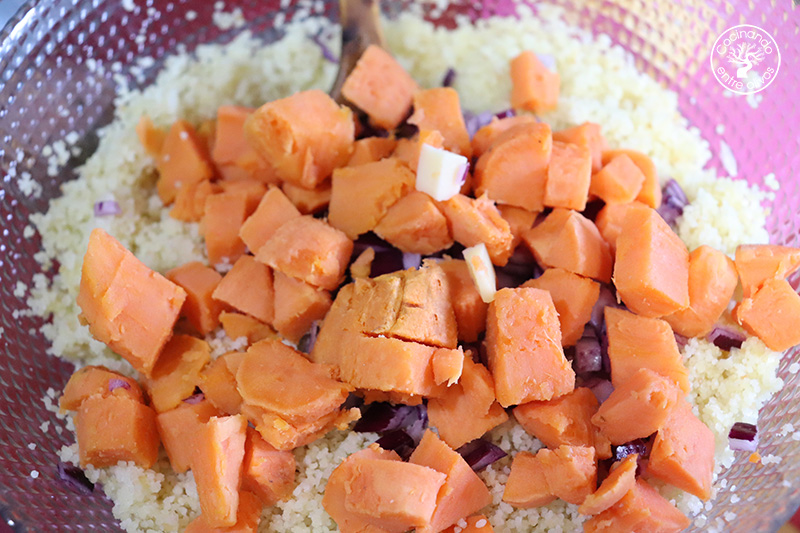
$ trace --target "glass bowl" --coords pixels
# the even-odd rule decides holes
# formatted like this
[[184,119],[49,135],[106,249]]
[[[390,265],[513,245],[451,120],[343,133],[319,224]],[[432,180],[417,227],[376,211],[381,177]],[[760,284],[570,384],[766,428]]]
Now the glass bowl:
[[[86,156],[72,156],[64,170],[49,177],[43,147],[74,131],[82,154],[90,154],[98,141],[92,132],[111,121],[116,84],[110,69],[101,74],[89,68],[90,60],[128,65],[143,54],[155,58],[155,65],[143,72],[144,82],[129,78],[131,86],[152,82],[163,58],[184,45],[189,52],[200,43],[229,41],[239,30],[223,30],[212,23],[213,3],[187,0],[133,0],[105,3],[99,0],[45,0],[26,3],[0,34],[0,229],[0,461],[0,514],[16,531],[120,531],[101,490],[89,495],[75,493],[57,477],[57,451],[72,439],[42,402],[49,388],[59,391],[72,371],[71,364],[46,355],[47,341],[40,332],[42,320],[19,314],[27,306],[16,287],[17,280],[30,286],[32,276],[42,269],[32,257],[41,248],[38,236],[24,232],[30,214],[46,210],[48,199],[58,196],[60,184],[75,177],[73,170]],[[643,0],[554,0],[565,8],[568,21],[598,34],[605,33],[632,53],[638,67],[678,93],[680,110],[706,139],[723,139],[737,155],[739,178],[764,187],[766,176],[772,172],[781,186],[772,203],[767,226],[772,243],[800,246],[800,114],[796,97],[800,76],[800,41],[797,18],[800,12],[791,0],[722,0],[659,2]],[[734,511],[737,519],[726,527],[728,531],[757,532],[775,531],[800,503],[800,443],[779,434],[785,423],[800,424],[800,386],[789,366],[800,359],[797,347],[784,356],[779,373],[787,385],[761,410],[761,453],[782,457],[780,465],[754,467],[742,456],[725,474],[728,487],[736,485],[736,498],[723,489],[708,516],[710,520]],[[728,95],[712,74],[708,55],[718,35],[737,24],[755,24],[773,34],[781,53],[782,65],[771,86],[749,98]],[[276,14],[282,11],[281,18],[312,15],[338,18],[337,2],[279,2],[275,0],[227,1],[226,11],[237,5],[248,22],[245,26],[268,41],[277,39]],[[505,1],[455,2],[436,22],[448,27],[454,13],[467,13],[474,19],[496,13],[506,16],[514,11]],[[39,198],[22,194],[19,177],[26,172],[43,188]],[[722,166],[720,145],[712,142],[712,165]],[[400,11],[404,2],[383,2],[388,14]],[[185,16],[190,9],[198,14],[190,22]],[[798,275],[789,280],[798,288]],[[145,28],[146,38],[136,37]]]

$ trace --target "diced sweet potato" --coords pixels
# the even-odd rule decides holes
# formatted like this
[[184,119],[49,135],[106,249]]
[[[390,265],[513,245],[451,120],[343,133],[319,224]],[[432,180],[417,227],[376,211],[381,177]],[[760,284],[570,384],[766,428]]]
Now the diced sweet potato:
[[333,304],[329,292],[312,286],[302,281],[290,277],[280,272],[274,272],[274,294],[275,302],[274,327],[282,336],[292,342],[297,343],[300,339],[309,329],[314,321],[322,319]]
[[591,184],[589,188],[589,193],[598,197],[608,204],[622,204],[634,201],[638,197],[646,177],[634,162],[625,154],[619,154],[613,158],[591,177]]
[[635,484],[634,488],[615,504],[606,510],[584,523],[584,533],[612,533],[642,531],[649,531],[663,533],[678,533],[690,525],[690,520],[645,481],[639,478]]
[[800,248],[766,244],[768,245],[741,245],[737,247],[735,255],[735,266],[742,284],[743,295],[746,299],[751,296],[769,279],[784,279],[797,269],[800,265]]
[[525,403],[516,407],[513,412],[515,418],[526,431],[541,441],[546,447],[553,448],[563,445],[595,447],[600,458],[609,458],[611,454],[610,445],[591,422],[591,418],[597,411],[599,403],[590,389],[580,386],[571,392],[550,401]]
[[444,530],[444,533],[494,533],[494,530],[486,517],[481,514],[471,516]]
[[604,479],[600,486],[594,493],[589,495],[579,507],[579,513],[587,515],[595,515],[604,511],[622,499],[635,485],[635,477],[638,461],[638,454],[631,454],[612,465],[610,474]]
[[585,499],[596,490],[597,480],[597,471],[594,447],[562,445],[552,450],[548,449],[540,449],[537,453],[537,459],[541,462],[547,484],[553,495],[570,503],[578,505],[582,504]]
[[224,417],[213,417],[199,430],[195,434],[196,445],[191,462],[191,467],[197,487],[202,514],[209,527],[231,527],[237,522],[237,511],[239,504],[239,489],[241,482],[245,442],[246,419],[240,415]]
[[223,192],[230,193],[238,193],[245,195],[245,220],[253,214],[267,190],[267,186],[263,182],[251,178],[233,181],[223,181],[219,182]]
[[390,207],[374,228],[376,234],[403,252],[414,253],[429,255],[452,246],[453,242],[445,216],[441,212],[434,201],[425,193],[413,190]]
[[600,290],[599,283],[559,268],[548,268],[540,277],[526,281],[522,286],[542,289],[549,292],[554,302],[561,328],[563,346],[572,346],[581,338],[585,325],[591,317],[592,310],[599,296]]
[[449,259],[440,262],[439,265],[447,276],[449,298],[452,304],[456,319],[459,339],[465,342],[475,342],[480,334],[485,330],[488,304],[483,301],[474,283],[471,278],[465,261],[456,259]]
[[145,382],[153,406],[158,413],[163,412],[177,407],[181,401],[192,395],[195,388],[200,382],[200,373],[202,369],[210,360],[210,346],[203,340],[187,335],[174,335],[166,344],[150,376]]
[[80,320],[88,325],[92,335],[123,357],[137,370],[148,376],[164,345],[171,336],[173,328],[187,294],[183,289],[147,267],[137,259],[115,239],[99,228],[91,232],[88,248],[83,260],[81,280],[77,302],[81,310]]
[[348,161],[354,140],[354,122],[349,108],[340,106],[324,92],[314,89],[295,93],[291,96],[264,104],[248,117],[244,125],[246,139],[261,157],[270,162],[281,179],[303,188],[314,189],[330,176],[333,169],[344,165]]
[[552,150],[547,173],[546,185],[543,202],[546,207],[559,207],[581,211],[585,209],[590,188],[590,184],[594,179],[592,175],[592,154],[587,146],[553,140]]
[[714,466],[715,441],[714,435],[708,427],[693,414],[691,405],[687,402],[681,402],[672,412],[656,435],[650,455],[647,470],[649,474],[705,500],[710,498]]
[[463,351],[460,346],[458,349],[441,348],[436,350],[433,355],[432,362],[432,367],[436,384],[440,385],[444,383],[449,387],[458,382],[462,374],[465,360]]
[[248,428],[246,433],[245,452],[243,463],[243,471],[242,488],[251,492],[257,496],[265,506],[271,506],[279,501],[288,499],[294,489],[295,479],[296,460],[292,452],[277,450],[268,443],[253,428]]
[[395,149],[397,144],[397,140],[392,138],[368,137],[355,141],[353,148],[353,152],[346,166],[357,166],[363,164],[377,161],[389,157]]
[[520,451],[514,456],[509,476],[503,494],[503,501],[515,507],[522,508],[529,508],[547,505],[556,499],[547,482],[544,467],[535,454],[525,451]]
[[276,338],[277,334],[270,326],[259,321],[251,316],[239,313],[225,311],[220,314],[220,321],[224,330],[226,335],[231,339],[238,339],[243,337],[247,339],[248,344],[252,344],[261,340],[269,338]]
[[771,350],[784,351],[800,343],[800,296],[785,279],[769,279],[749,298],[744,298],[735,309],[735,316],[738,323],[751,334],[760,338]]
[[363,164],[356,167],[343,167],[333,171],[331,196],[328,221],[333,227],[342,231],[351,239],[372,230],[384,216],[392,205],[414,188],[415,178],[414,174],[396,158],[388,158],[376,162]]
[[522,234],[531,228],[538,214],[519,207],[508,205],[498,205],[497,207],[501,215],[508,223],[513,237],[512,246],[512,250],[517,248],[522,240]]
[[623,154],[630,158],[643,174],[645,178],[640,191],[635,200],[645,204],[654,209],[660,207],[662,199],[662,192],[660,183],[654,163],[648,156],[640,152],[632,150],[602,150],[602,165],[605,165],[618,156]]
[[588,148],[591,154],[592,160],[592,172],[596,172],[600,170],[603,164],[602,157],[603,152],[606,148],[606,141],[602,135],[600,125],[594,123],[586,122],[577,126],[554,132],[553,133],[553,140],[568,143],[576,144]]
[[734,263],[727,255],[708,246],[702,245],[691,252],[689,256],[689,307],[664,317],[676,333],[688,337],[704,336],[711,331],[727,307],[734,293],[738,280],[738,276]]
[[196,128],[197,135],[201,142],[206,148],[207,153],[211,154],[214,148],[217,124],[215,119],[208,119],[201,122]]
[[317,213],[324,210],[329,204],[332,192],[331,184],[331,180],[328,179],[314,189],[306,189],[292,184],[288,182],[283,183],[281,187],[284,193],[300,212],[305,215]]
[[213,416],[219,416],[223,414],[207,399],[193,404],[182,402],[174,409],[157,414],[156,423],[160,437],[170,462],[172,469],[177,473],[185,472],[190,468],[195,442],[196,433]]
[[357,258],[352,261],[350,265],[350,275],[352,279],[363,278],[367,278],[371,276],[371,271],[372,263],[375,258],[375,250],[371,247],[367,247],[359,254]]
[[630,203],[620,204],[607,204],[599,211],[595,219],[595,223],[605,241],[609,244],[612,254],[616,253],[616,242],[619,235],[622,230],[624,220],[630,210],[640,210],[646,212],[651,208],[640,202],[635,201]]
[[392,156],[405,164],[412,172],[416,173],[421,150],[423,145],[426,144],[435,148],[444,148],[444,139],[441,133],[436,130],[421,129],[412,139],[399,139]]
[[344,233],[313,217],[307,215],[294,218],[283,224],[259,250],[256,259],[281,272],[327,290],[335,290],[343,278],[352,253],[353,243]]
[[151,468],[158,457],[159,439],[155,420],[156,415],[153,409],[138,401],[129,394],[118,392],[107,396],[93,395],[83,400],[78,409],[75,425],[81,468],[90,465],[99,468],[115,465],[118,461],[131,461],[143,468]]
[[375,45],[370,45],[361,56],[342,86],[342,96],[368,115],[372,124],[385,129],[394,129],[408,116],[412,103],[412,98],[418,87],[413,79],[388,52]]
[[213,169],[206,148],[197,135],[192,125],[183,120],[178,120],[172,125],[164,138],[157,164],[159,176],[156,186],[160,198],[165,205],[171,204],[180,188],[208,180],[213,176]]
[[489,149],[479,158],[474,170],[474,184],[475,194],[479,196],[485,193],[496,202],[520,207],[532,211],[542,211],[544,207],[544,199],[548,169],[552,148],[552,134],[548,124],[535,122],[522,124],[508,130],[499,135]]
[[225,306],[212,298],[212,294],[223,277],[212,268],[208,267],[197,261],[192,261],[166,272],[165,277],[185,290],[187,295],[181,310],[181,315],[187,319],[193,328],[202,335],[206,335],[215,329],[219,324],[219,316]]
[[257,496],[250,492],[246,491],[241,491],[239,495],[239,502],[236,514],[236,521],[234,525],[227,527],[217,527],[210,525],[203,514],[199,516],[190,523],[184,531],[184,533],[256,533],[261,519],[261,514],[263,505]]
[[680,389],[670,380],[647,368],[642,368],[618,385],[606,401],[601,404],[597,412],[591,420],[615,446],[640,438],[648,437],[663,427],[672,409],[676,406],[682,395]]
[[550,294],[546,291],[533,288],[506,289],[497,292],[494,300],[489,306],[487,321],[486,340],[489,367],[494,377],[497,399],[503,407],[534,401],[549,400],[573,390],[575,375],[569,363],[564,356],[561,344],[561,334],[556,311]]
[[659,319],[642,317],[621,309],[605,307],[605,320],[608,336],[608,354],[611,365],[611,379],[615,387],[620,386],[641,368],[647,368],[669,379],[685,393],[689,392],[688,372],[684,364],[672,330],[666,321]]
[[451,447],[455,449],[470,441],[483,436],[484,434],[507,420],[508,416],[497,402],[495,396],[495,389],[492,376],[484,366],[473,362],[470,357],[462,358],[463,368],[458,383],[452,385],[438,398],[431,398],[428,402],[428,413],[431,425],[437,428],[439,436]]
[[158,158],[160,156],[165,138],[166,138],[167,132],[155,126],[148,115],[143,115],[137,124],[136,128],[136,132],[140,142],[148,155],[154,158]]
[[646,210],[629,210],[625,217],[617,242],[616,260],[614,268],[614,280],[618,295],[630,310],[645,317],[659,317],[671,314],[689,306],[688,278],[689,274],[689,254],[686,246],[654,209]]
[[207,198],[212,195],[222,192],[222,188],[217,184],[207,180],[196,183],[187,184],[178,189],[175,199],[169,214],[172,218],[186,222],[199,222],[203,219],[205,212],[205,203]]
[[494,264],[503,267],[512,253],[513,236],[509,224],[501,215],[494,203],[485,196],[474,199],[458,194],[441,204],[454,240],[467,247],[484,243]]
[[556,207],[542,222],[523,234],[523,239],[541,266],[556,267],[606,283],[610,281],[613,263],[609,247],[593,223],[576,211]]
[[417,125],[421,129],[438,130],[444,138],[444,148],[449,151],[458,153],[468,158],[472,158],[472,149],[462,112],[458,93],[454,89],[447,87],[439,87],[418,91],[413,98],[413,113],[407,122]]
[[143,398],[141,388],[135,380],[101,366],[86,366],[75,371],[70,377],[59,400],[59,406],[62,412],[66,410],[77,410],[85,399],[94,395],[107,396],[120,386],[137,401],[143,402]]
[[510,74],[512,82],[511,103],[513,108],[522,109],[536,113],[552,110],[557,106],[559,91],[560,77],[557,72],[553,72],[546,68],[533,51],[525,50],[510,62]]
[[480,128],[475,134],[472,139],[473,157],[478,158],[485,153],[502,133],[518,125],[524,124],[537,123],[536,116],[525,114],[500,119],[493,117],[490,123]]
[[234,191],[210,195],[206,200],[202,224],[209,264],[213,266],[220,264],[232,264],[245,253],[246,248],[239,235],[241,227],[247,217],[247,196],[244,192]]
[[237,388],[235,374],[228,364],[228,359],[242,356],[236,352],[232,352],[219,357],[206,366],[201,373],[199,386],[208,401],[217,409],[227,415],[239,414],[241,410],[242,398]]
[[418,529],[420,533],[440,531],[476,512],[491,503],[491,496],[488,489],[484,483],[461,456],[428,429],[409,459],[409,463],[427,467],[444,474],[446,478],[436,498],[435,508],[429,526]]
[[[211,156],[216,166],[223,168],[233,166],[238,170],[242,177],[258,180],[263,183],[275,183],[279,181],[275,172],[271,165],[257,153],[245,137],[244,125],[248,117],[253,113],[253,109],[239,106],[220,106],[217,111],[217,116],[214,139],[214,145]],[[222,171],[223,176],[228,180],[231,176]]]
[[213,298],[266,323],[272,323],[274,316],[274,303],[275,299],[273,283],[273,274],[269,267],[258,261],[253,256],[243,255],[236,262],[231,270],[224,276],[213,293]]

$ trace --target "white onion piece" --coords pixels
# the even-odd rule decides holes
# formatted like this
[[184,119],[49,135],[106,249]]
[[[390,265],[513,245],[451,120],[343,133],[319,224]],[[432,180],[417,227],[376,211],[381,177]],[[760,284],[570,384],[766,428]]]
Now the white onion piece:
[[464,156],[428,145],[424,143],[421,148],[418,162],[416,180],[416,189],[427,194],[437,201],[445,201],[459,193],[465,180],[469,165],[468,159]]
[[466,262],[470,274],[477,288],[482,299],[486,303],[491,303],[494,299],[496,291],[496,277],[494,267],[491,261],[486,247],[483,242],[475,246],[467,248],[463,251],[463,256]]

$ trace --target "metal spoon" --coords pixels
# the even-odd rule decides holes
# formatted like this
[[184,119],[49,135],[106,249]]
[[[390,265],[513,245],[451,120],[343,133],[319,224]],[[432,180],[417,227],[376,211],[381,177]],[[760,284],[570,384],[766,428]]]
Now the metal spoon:
[[356,64],[358,60],[369,45],[374,44],[385,48],[385,44],[380,21],[379,0],[340,0],[340,23],[342,30],[341,52],[337,76],[329,93],[338,103],[343,104],[344,100],[341,94],[341,89],[345,80]]

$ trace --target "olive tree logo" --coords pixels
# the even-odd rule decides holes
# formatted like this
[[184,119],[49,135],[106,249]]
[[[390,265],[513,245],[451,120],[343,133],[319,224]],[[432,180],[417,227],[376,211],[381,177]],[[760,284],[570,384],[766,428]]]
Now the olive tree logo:
[[781,60],[780,52],[773,37],[763,29],[753,25],[739,25],[728,29],[719,36],[713,47],[710,59],[712,71],[720,85],[737,94],[751,94],[761,91],[771,84],[778,72]]

